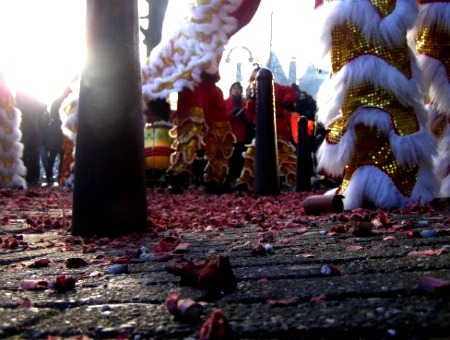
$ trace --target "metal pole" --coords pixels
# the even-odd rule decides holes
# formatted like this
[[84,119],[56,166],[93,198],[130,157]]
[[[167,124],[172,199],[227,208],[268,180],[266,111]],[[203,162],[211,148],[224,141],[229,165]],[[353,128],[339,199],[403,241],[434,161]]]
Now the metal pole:
[[280,186],[278,164],[278,155],[276,135],[274,100],[273,75],[269,69],[261,68],[256,75],[257,87],[256,105],[257,109],[256,134],[255,149],[255,176],[254,193],[258,195],[276,195],[280,193]]
[[308,141],[308,126],[307,128],[308,121],[305,116],[301,116],[298,121],[298,137],[296,153],[297,159],[296,185],[295,190],[296,192],[305,191],[311,191],[311,165],[312,167],[311,150]]

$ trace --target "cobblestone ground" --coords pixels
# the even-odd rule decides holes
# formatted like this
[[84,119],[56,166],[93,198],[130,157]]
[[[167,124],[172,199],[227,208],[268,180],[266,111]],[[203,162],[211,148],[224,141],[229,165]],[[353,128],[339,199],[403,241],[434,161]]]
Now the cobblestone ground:
[[[405,211],[387,212],[364,210],[308,216],[303,213],[302,201],[309,194],[283,193],[277,197],[261,197],[233,194],[209,196],[194,188],[180,196],[172,196],[159,189],[148,189],[149,231],[142,235],[131,235],[116,239],[81,238],[70,236],[71,192],[58,188],[38,189],[21,192],[5,190],[0,192],[0,278],[0,338],[16,339],[197,339],[203,323],[217,308],[224,313],[235,337],[242,339],[450,339],[450,235],[448,199],[426,208],[410,207]],[[210,294],[202,288],[181,284],[180,276],[167,272],[167,266],[175,260],[203,260],[220,256],[228,257],[238,285],[230,294]],[[165,306],[165,299],[173,292],[201,303],[204,311],[194,319],[172,316]],[[69,284],[62,290],[56,288],[62,277],[74,279],[74,288]],[[266,245],[265,254],[258,245]]]

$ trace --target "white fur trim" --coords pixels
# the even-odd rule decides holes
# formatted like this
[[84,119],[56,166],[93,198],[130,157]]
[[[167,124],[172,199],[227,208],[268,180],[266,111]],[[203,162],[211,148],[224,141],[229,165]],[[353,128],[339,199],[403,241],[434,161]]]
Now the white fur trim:
[[[333,77],[324,83],[321,87],[318,94],[319,110],[317,114],[318,119],[328,126],[340,113],[340,109],[343,105],[350,86],[363,83],[371,83],[376,87],[382,88],[395,95],[396,99],[402,104],[413,108],[420,123],[424,125],[426,114],[423,105],[423,97],[415,77],[409,79],[396,68],[386,63],[383,59],[370,55],[366,55],[358,58],[348,63]],[[419,74],[418,69],[414,68],[414,74]],[[415,58],[411,53],[411,58]]]
[[150,57],[149,64],[141,68],[146,82],[142,87],[143,95],[151,99],[158,98],[166,98],[171,92],[178,92],[185,88],[193,89],[201,80],[201,72],[205,71],[212,74],[218,73],[218,61],[222,54],[231,34],[237,28],[237,20],[230,15],[238,8],[241,0],[212,0],[193,8],[191,20],[182,24],[180,28],[168,42],[157,46]]
[[430,203],[436,196],[438,186],[434,176],[431,172],[419,169],[418,179],[414,187],[411,197],[406,197],[399,192],[389,176],[377,168],[372,166],[364,166],[357,169],[353,174],[350,182],[347,188],[342,194],[344,197],[344,209],[349,210],[363,206],[364,201],[369,201],[379,208],[400,208],[405,207],[408,203],[415,202],[422,204]]
[[339,1],[326,2],[316,10],[316,19],[321,30],[319,34],[320,40],[323,47],[323,56],[331,49],[331,31],[337,26],[349,21],[353,23],[360,28],[362,33],[369,39],[376,39],[391,47],[398,46],[405,42],[405,32],[414,26],[418,11],[418,7],[415,0],[398,0],[394,11],[386,17],[381,17],[377,9],[368,1],[357,1],[357,5],[355,5],[355,0],[343,0]]
[[418,55],[418,63],[423,73],[424,79],[424,85],[432,103],[440,113],[444,114],[448,117],[450,117],[450,82],[445,67],[440,61],[425,55]]
[[437,2],[433,3],[423,4],[419,6],[419,12],[416,25],[416,29],[419,29],[427,27],[429,28],[435,24],[441,27],[447,31],[450,31],[450,3]]
[[444,134],[440,139],[438,145],[438,151],[437,156],[433,159],[435,168],[435,172],[440,182],[440,197],[450,197],[450,127],[448,123],[445,129]]

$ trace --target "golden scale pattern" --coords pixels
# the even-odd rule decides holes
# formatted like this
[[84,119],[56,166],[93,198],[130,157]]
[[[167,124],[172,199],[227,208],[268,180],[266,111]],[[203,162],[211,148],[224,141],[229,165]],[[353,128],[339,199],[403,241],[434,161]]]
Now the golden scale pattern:
[[[372,129],[363,125],[358,125],[355,129],[356,138],[354,150],[351,160],[344,169],[343,181],[337,192],[343,193],[348,186],[352,176],[357,169],[364,166],[375,166],[391,178],[397,189],[405,196],[410,196],[417,180],[418,172],[418,166],[414,164],[410,166],[402,167],[397,161],[390,146],[388,137],[376,129]],[[396,100],[394,95],[384,89],[369,83],[352,84],[346,94],[341,116],[331,124],[327,138],[327,142],[334,144],[339,143],[347,129],[348,120],[357,109],[363,107],[371,107],[383,110],[390,115],[393,128],[396,133],[402,136],[414,133],[419,130],[419,125],[413,109],[402,105]],[[332,46],[331,57],[333,73],[337,73],[347,63],[363,55],[372,55],[382,59],[387,63],[393,66],[409,79],[412,74],[406,41],[406,31],[404,44],[398,47],[390,48],[377,41],[370,41],[363,35],[355,24],[348,22],[334,28],[332,32]],[[371,0],[372,4],[383,19],[395,10],[396,0]]]
[[[352,159],[346,167],[342,183],[338,193],[344,192],[347,187],[354,172],[359,168],[363,166],[374,166],[382,170],[386,175],[390,177],[395,184],[397,189],[405,196],[410,196],[417,180],[418,166],[414,165],[407,167],[402,167],[397,161],[389,144],[388,138],[379,131],[375,129],[371,129],[363,125],[359,125],[355,128],[356,138],[355,148]],[[412,177],[415,181],[410,181]]]
[[403,106],[398,102],[394,96],[384,89],[380,88],[375,88],[374,84],[365,83],[351,86],[347,94],[342,110],[342,118],[337,120],[330,125],[330,132],[327,137],[327,141],[332,144],[337,144],[346,132],[347,126],[347,121],[350,117],[358,108],[367,107],[382,109],[390,115],[393,128],[396,134],[402,136],[414,133],[419,130],[419,124],[412,108]]
[[424,54],[428,56],[438,60],[443,64],[445,68],[447,73],[447,77],[450,79],[450,32],[446,31],[440,27],[433,26],[432,28],[424,28],[418,33],[416,38],[417,50],[417,54]]
[[365,55],[372,55],[382,59],[389,64],[395,67],[409,78],[411,77],[411,73],[410,60],[408,54],[408,48],[406,43],[399,47],[391,49],[376,42],[371,42],[366,39],[355,25],[350,23],[345,23],[345,24],[335,27],[332,32],[332,37],[334,46],[339,46],[339,48],[333,48],[331,52],[331,59],[333,71],[336,74],[346,64],[359,57]]

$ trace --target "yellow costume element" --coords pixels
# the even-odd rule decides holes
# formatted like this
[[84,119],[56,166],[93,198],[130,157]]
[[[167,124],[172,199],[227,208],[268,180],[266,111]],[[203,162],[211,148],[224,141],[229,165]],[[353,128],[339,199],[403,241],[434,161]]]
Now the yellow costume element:
[[277,140],[278,157],[279,173],[280,177],[285,177],[287,186],[295,186],[296,182],[297,161],[296,154],[296,150],[294,146],[289,142],[283,140],[279,138]]
[[247,149],[243,154],[244,160],[244,165],[239,178],[237,179],[236,184],[241,184],[245,183],[248,188],[253,188],[254,184],[255,175],[254,174],[254,168],[256,151],[255,146],[255,139],[253,139],[252,144],[246,145]]
[[23,151],[23,146],[20,141],[21,137],[20,126],[21,118],[21,114],[19,110],[15,108],[13,97],[7,88],[2,76],[0,74],[0,162],[0,188],[9,188],[16,187],[27,188],[26,181],[24,177],[26,173],[26,169],[21,159]]
[[[295,186],[296,182],[296,175],[297,163],[295,147],[291,143],[278,138],[277,139],[277,148],[279,173],[280,177],[285,177],[287,186]],[[255,157],[256,152],[255,147],[255,140],[253,140],[251,145],[246,145],[247,149],[243,156],[244,158],[244,165],[240,176],[235,183],[239,184],[246,183],[248,188],[253,188],[255,177],[254,171]]]
[[432,170],[432,156],[435,152],[435,142],[425,125],[425,107],[420,100],[421,94],[416,60],[407,40],[407,31],[413,27],[418,10],[416,0],[391,0],[345,1],[326,1],[317,11],[323,15],[321,38],[324,45],[324,52],[330,55],[333,76],[320,89],[318,100],[318,119],[323,122],[329,131],[318,153],[318,170],[342,178],[342,185],[327,194],[339,193],[344,196],[344,208],[349,209],[361,207],[368,203],[380,208],[400,208],[413,201],[422,204],[429,203],[437,194],[437,182]]
[[208,162],[205,169],[205,182],[215,180],[221,185],[224,183],[228,173],[229,166],[229,159],[231,158],[233,151],[233,144],[237,141],[231,131],[231,125],[229,121],[217,121],[212,123],[211,123],[204,139],[205,144],[206,158]]
[[175,120],[175,125],[169,133],[172,138],[175,138],[172,148],[178,151],[171,154],[171,167],[167,170],[168,175],[177,176],[185,172],[188,178],[193,177],[192,164],[196,157],[197,150],[202,148],[203,135],[207,128],[203,110],[197,107],[189,108],[189,112],[186,112],[186,118],[179,120],[180,119]]
[[416,40],[416,51],[418,60],[418,64],[423,74],[425,100],[428,116],[428,126],[431,132],[438,140],[438,152],[434,160],[434,171],[440,183],[440,191],[439,195],[442,197],[450,197],[450,47],[450,1],[431,1],[419,1],[419,15],[414,36]]

